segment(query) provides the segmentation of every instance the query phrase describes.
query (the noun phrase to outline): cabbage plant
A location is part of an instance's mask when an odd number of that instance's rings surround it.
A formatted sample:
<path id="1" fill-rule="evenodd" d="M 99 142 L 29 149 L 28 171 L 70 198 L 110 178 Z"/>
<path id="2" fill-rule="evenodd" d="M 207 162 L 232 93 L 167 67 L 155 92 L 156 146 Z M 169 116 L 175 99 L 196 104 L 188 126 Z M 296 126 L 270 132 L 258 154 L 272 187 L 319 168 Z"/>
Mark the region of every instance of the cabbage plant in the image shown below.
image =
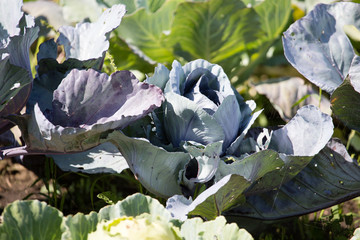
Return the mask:
<path id="1" fill-rule="evenodd" d="M 250 240 L 254 238 L 244 229 L 240 229 L 235 223 L 228 224 L 224 217 L 219 217 L 213 221 L 204 222 L 199 218 L 190 219 L 184 222 L 172 219 L 170 213 L 156 199 L 140 194 L 134 194 L 121 201 L 113 205 L 104 207 L 98 212 L 91 212 L 87 214 L 78 213 L 74 215 L 63 216 L 62 212 L 46 204 L 37 200 L 25 201 L 15 201 L 7 206 L 2 214 L 3 221 L 0 225 L 0 238 L 5 240 L 16 239 L 70 239 L 75 240 L 98 239 L 127 239 L 131 240 L 144 239 L 182 239 L 188 240 L 204 238 L 205 239 L 239 239 Z"/>
<path id="2" fill-rule="evenodd" d="M 153 76 L 146 79 L 146 82 L 156 85 L 164 91 L 165 102 L 151 114 L 151 119 L 140 123 L 145 131 L 132 138 L 118 132 L 110 133 L 108 138 L 121 152 L 139 181 L 150 191 L 160 196 L 171 197 L 166 204 L 175 218 L 186 219 L 186 215 L 198 215 L 212 219 L 234 206 L 243 203 L 246 195 L 253 195 L 276 188 L 287 182 L 297 175 L 326 144 L 332 136 L 333 126 L 331 117 L 322 113 L 314 106 L 309 105 L 299 109 L 296 116 L 286 125 L 277 129 L 250 129 L 252 124 L 261 111 L 252 113 L 256 104 L 252 101 L 246 101 L 233 89 L 227 76 L 219 65 L 199 59 L 188 63 L 183 66 L 175 60 L 170 71 L 163 64 L 157 67 Z"/>
<path id="3" fill-rule="evenodd" d="M 85 171 L 93 172 L 109 172 L 120 171 L 128 166 L 111 144 L 101 144 L 101 138 L 109 131 L 116 129 L 121 129 L 140 118 L 144 117 L 155 108 L 160 106 L 163 100 L 163 95 L 160 89 L 146 83 L 140 83 L 130 71 L 118 71 L 109 76 L 105 73 L 101 73 L 102 64 L 109 45 L 109 36 L 111 31 L 118 27 L 125 13 L 125 6 L 120 4 L 107 9 L 95 23 L 84 22 L 73 26 L 64 26 L 59 29 L 60 34 L 56 41 L 52 39 L 41 44 L 37 58 L 38 63 L 36 67 L 37 73 L 35 79 L 31 78 L 32 87 L 29 100 L 26 95 L 20 94 L 25 104 L 17 106 L 14 96 L 21 88 L 21 78 L 25 72 L 11 66 L 11 52 L 2 56 L 10 55 L 10 61 L 7 56 L 2 63 L 4 78 L 1 79 L 8 82 L 3 87 L 12 88 L 12 91 L 4 89 L 4 96 L 11 100 L 7 106 L 13 107 L 13 113 L 17 113 L 15 108 L 26 106 L 27 114 L 23 115 L 9 115 L 9 112 L 4 112 L 4 119 L 18 125 L 21 131 L 25 146 L 19 147 L 11 147 L 0 152 L 5 157 L 33 154 L 41 154 L 54 155 L 55 161 L 61 166 L 65 165 L 65 171 L 67 165 L 77 166 L 70 170 L 82 168 L 85 162 Z M 111 155 L 110 163 L 106 164 L 99 167 L 96 156 L 89 154 L 89 148 L 94 152 L 99 151 L 104 155 Z M 83 165 L 78 167 L 74 162 L 67 164 L 66 160 L 77 158 L 69 153 L 83 153 L 81 160 Z M 58 46 L 63 46 L 65 54 L 64 62 L 58 60 Z M 18 0 L 16 4 L 20 10 L 22 1 Z M 68 153 L 67 157 L 56 156 Z M 12 18 L 2 19 L 11 22 Z M 136 105 L 137 100 L 143 103 Z M 25 71 L 26 76 L 31 76 Z M 16 42 L 21 46 L 21 42 Z"/>

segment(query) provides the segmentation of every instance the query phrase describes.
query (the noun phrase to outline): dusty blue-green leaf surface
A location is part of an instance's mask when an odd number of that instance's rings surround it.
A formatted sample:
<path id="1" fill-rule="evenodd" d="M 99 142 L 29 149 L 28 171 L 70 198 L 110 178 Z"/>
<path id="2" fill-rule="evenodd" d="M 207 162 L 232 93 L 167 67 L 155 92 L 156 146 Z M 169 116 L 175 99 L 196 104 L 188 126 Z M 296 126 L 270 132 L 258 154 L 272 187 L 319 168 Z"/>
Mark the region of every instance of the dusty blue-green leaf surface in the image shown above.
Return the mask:
<path id="1" fill-rule="evenodd" d="M 193 200 L 192 199 L 188 199 L 181 195 L 176 195 L 172 197 L 167 200 L 166 207 L 171 213 L 172 217 L 183 221 L 186 220 L 188 215 L 199 216 L 205 217 L 207 220 L 214 219 L 222 214 L 225 210 L 244 199 L 241 195 L 245 189 L 251 185 L 251 183 L 241 176 L 237 175 L 230 175 L 232 174 L 226 176 L 219 181 L 203 192 Z"/>
<path id="2" fill-rule="evenodd" d="M 201 145 L 197 147 L 193 146 L 189 143 L 184 144 L 183 147 L 191 156 L 194 159 L 196 159 L 198 167 L 197 174 L 188 180 L 193 183 L 198 182 L 204 183 L 210 181 L 216 173 L 220 159 L 220 155 L 222 150 L 222 142 L 216 142 L 203 146 Z"/>
<path id="3" fill-rule="evenodd" d="M 70 26 L 64 26 L 59 29 L 60 35 L 57 41 L 59 44 L 64 45 L 64 47 L 67 59 L 70 58 L 76 58 L 79 60 L 86 60 L 94 58 L 102 58 L 104 53 L 109 47 L 108 34 L 120 25 L 122 18 L 125 14 L 125 5 L 118 4 L 113 6 L 109 9 L 105 10 L 104 12 L 96 22 L 92 23 L 81 23 L 77 24 L 75 28 Z"/>
<path id="4" fill-rule="evenodd" d="M 347 126 L 360 132 L 360 57 L 356 56 L 351 66 L 348 78 L 346 78 L 342 84 L 337 88 L 331 96 L 332 109 L 335 115 Z"/>
<path id="5" fill-rule="evenodd" d="M 348 127 L 356 130 L 360 132 L 360 92 L 356 91 L 354 87 L 349 79 L 345 79 L 343 83 L 335 90 L 331 97 L 332 109 L 335 115 Z"/>
<path id="6" fill-rule="evenodd" d="M 174 214 L 174 218 L 185 219 L 187 215 L 197 215 L 204 216 L 208 219 L 212 219 L 226 211 L 236 204 L 240 204 L 244 196 L 261 192 L 265 192 L 278 187 L 287 182 L 297 175 L 326 144 L 332 136 L 333 128 L 331 117 L 322 113 L 315 106 L 307 106 L 300 109 L 295 117 L 287 124 L 284 127 L 274 131 L 271 135 L 267 136 L 268 145 L 263 143 L 263 136 L 259 134 L 260 141 L 256 138 L 257 147 L 253 148 L 254 153 L 249 152 L 244 154 L 240 159 L 232 156 L 225 156 L 219 164 L 215 177 L 215 184 L 203 192 L 193 200 L 178 195 L 168 199 L 167 208 Z M 313 133 L 310 138 L 309 131 Z M 243 142 L 247 145 L 247 140 Z"/>
<path id="7" fill-rule="evenodd" d="M 100 73 L 92 69 L 86 70 L 79 70 L 73 69 L 60 84 L 53 94 L 52 109 L 41 109 L 38 104 L 35 105 L 33 113 L 29 116 L 12 116 L 11 120 L 18 124 L 23 134 L 26 144 L 26 150 L 31 152 L 48 153 L 73 153 L 87 150 L 100 144 L 100 139 L 105 132 L 112 129 L 123 128 L 132 122 L 143 117 L 156 108 L 160 106 L 163 100 L 163 96 L 161 90 L 153 85 L 139 82 L 134 75 L 127 71 L 122 71 L 116 72 L 109 76 L 104 73 Z M 3 154 L 17 154 L 15 149 L 10 149 L 3 152 Z"/>
<path id="8" fill-rule="evenodd" d="M 2 82 L 6 81 L 6 84 L 1 84 L 2 87 L 0 91 L 2 92 L 0 102 L 0 116 L 5 116 L 9 114 L 17 114 L 24 106 L 30 94 L 31 88 L 31 84 L 32 79 L 29 56 L 29 48 L 38 36 L 38 28 L 34 26 L 34 22 L 32 17 L 25 16 L 21 9 L 22 5 L 22 0 L 15 0 L 10 2 L 2 1 L 0 3 L 0 49 Z M 0 127 L 1 131 L 7 130 L 11 125 L 8 120 L 0 119 Z M 14 80 L 14 66 L 10 70 L 9 64 L 17 66 L 18 71 L 16 78 L 19 78 Z M 25 72 L 23 70 L 27 71 L 28 76 L 25 76 Z"/>
<path id="9" fill-rule="evenodd" d="M 185 166 L 190 159 L 190 155 L 183 152 L 169 152 L 162 148 L 151 144 L 147 139 L 139 138 L 131 138 L 126 136 L 118 131 L 114 131 L 109 135 L 107 140 L 116 146 L 127 161 L 130 169 L 142 184 L 146 188 L 151 192 L 160 196 L 167 197 L 181 193 L 179 182 L 179 173 Z"/>
<path id="10" fill-rule="evenodd" d="M 184 97 L 174 93 L 166 93 L 165 112 L 166 116 L 164 119 L 165 130 L 173 145 L 176 147 L 183 141 L 195 141 L 202 144 L 206 144 L 223 140 L 224 138 L 224 134 L 222 128 L 214 118 L 208 114 L 196 104 L 192 101 Z"/>
<path id="11" fill-rule="evenodd" d="M 356 3 L 346 2 L 340 2 L 328 5 L 322 4 L 318 5 L 306 16 L 292 24 L 284 34 L 283 41 L 285 55 L 289 62 L 303 75 L 310 81 L 329 93 L 333 93 L 336 88 L 341 85 L 343 81 L 349 73 L 349 69 L 354 58 L 355 54 L 352 44 L 346 35 L 343 29 L 345 25 L 352 25 L 360 29 L 360 5 Z"/>
<path id="12" fill-rule="evenodd" d="M 247 217 L 265 220 L 271 220 L 306 214 L 312 212 L 329 207 L 360 195 L 360 169 L 357 163 L 351 159 L 346 150 L 344 145 L 334 140 L 332 140 L 321 152 L 314 157 L 307 167 L 302 170 L 298 175 L 288 182 L 283 184 L 279 187 L 263 193 L 255 195 L 247 196 L 245 204 L 229 211 L 225 215 L 235 220 L 244 221 L 243 217 Z"/>
<path id="13" fill-rule="evenodd" d="M 26 69 L 16 66 L 11 64 L 8 56 L 0 61 L 0 97 L 1 95 L 0 104 L 0 116 L 5 116 L 9 114 L 18 113 L 24 105 L 23 104 L 23 100 L 15 97 L 20 91 L 22 89 L 31 83 L 32 79 Z"/>
<path id="14" fill-rule="evenodd" d="M 323 113 L 316 107 L 312 105 L 308 105 L 299 109 L 293 119 L 282 128 L 274 131 L 271 140 L 269 148 L 276 150 L 280 153 L 284 153 L 288 155 L 303 156 L 313 156 L 319 152 L 326 144 L 332 136 L 334 126 L 331 117 Z"/>
<path id="15" fill-rule="evenodd" d="M 120 173 L 124 170 L 128 168 L 128 164 L 124 158 L 115 146 L 108 142 L 100 145 L 89 150 L 80 153 L 52 155 L 53 158 L 58 167 L 64 171 L 81 172 L 93 174 L 98 173 Z"/>
<path id="16" fill-rule="evenodd" d="M 7 206 L 2 214 L 3 222 L 0 226 L 0 238 L 3 240 L 26 239 L 49 240 L 47 239 L 60 240 L 61 236 L 65 229 L 62 225 L 63 221 L 63 216 L 60 211 L 46 204 L 47 203 L 36 200 L 34 201 L 17 201 Z"/>
<path id="17" fill-rule="evenodd" d="M 219 141 L 223 141 L 222 152 L 225 152 L 235 139 L 246 131 L 258 114 L 251 114 L 253 108 L 251 103 L 245 102 L 235 89 L 234 90 L 227 76 L 221 66 L 214 64 L 202 59 L 198 59 L 188 63 L 183 66 L 176 60 L 172 63 L 172 68 L 170 72 L 164 65 L 159 64 L 155 71 L 154 75 L 145 81 L 154 84 L 164 90 L 166 100 L 162 107 L 162 111 L 157 110 L 153 116 L 156 127 L 157 135 L 165 142 L 167 141 L 175 147 L 179 146 L 182 141 L 193 141 L 204 145 Z"/>

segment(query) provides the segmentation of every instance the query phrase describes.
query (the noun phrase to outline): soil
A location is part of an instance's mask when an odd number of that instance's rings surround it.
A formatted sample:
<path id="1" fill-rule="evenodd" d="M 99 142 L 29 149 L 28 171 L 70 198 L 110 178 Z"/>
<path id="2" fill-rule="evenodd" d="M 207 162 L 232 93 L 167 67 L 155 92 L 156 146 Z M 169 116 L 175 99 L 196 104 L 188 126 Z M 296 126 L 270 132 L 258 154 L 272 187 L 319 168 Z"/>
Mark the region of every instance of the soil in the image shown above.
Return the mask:
<path id="1" fill-rule="evenodd" d="M 46 198 L 40 194 L 40 190 L 43 185 L 43 181 L 37 181 L 40 177 L 32 171 L 28 169 L 23 165 L 19 163 L 17 163 L 10 159 L 0 160 L 0 212 L 2 212 L 5 206 L 10 203 L 16 200 L 29 199 L 38 199 L 43 200 Z"/>

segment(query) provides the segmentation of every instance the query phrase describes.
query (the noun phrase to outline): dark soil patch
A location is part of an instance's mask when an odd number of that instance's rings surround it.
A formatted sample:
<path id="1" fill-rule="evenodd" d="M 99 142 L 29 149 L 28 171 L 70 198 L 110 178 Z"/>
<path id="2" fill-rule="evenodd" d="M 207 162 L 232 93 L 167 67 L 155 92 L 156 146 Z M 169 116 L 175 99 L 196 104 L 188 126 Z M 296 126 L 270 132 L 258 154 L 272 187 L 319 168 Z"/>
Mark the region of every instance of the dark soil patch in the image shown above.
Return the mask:
<path id="1" fill-rule="evenodd" d="M 28 169 L 24 166 L 22 164 L 13 162 L 11 159 L 0 160 L 0 212 L 2 212 L 5 206 L 10 203 L 16 200 L 21 200 L 25 198 L 30 199 L 38 199 L 42 200 L 45 198 L 40 194 L 40 190 L 43 184 L 42 181 L 35 182 L 39 177 L 32 171 Z"/>

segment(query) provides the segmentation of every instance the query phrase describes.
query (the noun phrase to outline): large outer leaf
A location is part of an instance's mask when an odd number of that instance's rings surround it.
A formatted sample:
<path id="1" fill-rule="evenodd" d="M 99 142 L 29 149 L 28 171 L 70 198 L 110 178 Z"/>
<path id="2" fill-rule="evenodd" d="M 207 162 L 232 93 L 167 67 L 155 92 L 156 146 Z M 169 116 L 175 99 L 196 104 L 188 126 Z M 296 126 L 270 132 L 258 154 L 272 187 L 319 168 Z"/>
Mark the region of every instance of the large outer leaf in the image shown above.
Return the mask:
<path id="1" fill-rule="evenodd" d="M 143 8 L 138 10 L 132 14 L 124 17 L 123 22 L 118 29 L 119 36 L 127 42 L 136 52 L 139 50 L 145 54 L 151 60 L 164 63 L 168 63 L 172 62 L 174 58 L 171 50 L 166 42 L 166 37 L 165 32 L 170 30 L 173 15 L 178 3 L 182 0 L 171 0 L 166 2 L 154 13 L 152 13 Z"/>
<path id="2" fill-rule="evenodd" d="M 60 240 L 62 232 L 66 229 L 62 226 L 63 218 L 62 213 L 56 209 L 47 205 L 46 203 L 35 200 L 36 201 L 17 201 L 7 206 L 2 214 L 3 220 L 3 224 L 0 225 L 0 238 L 3 240 L 26 239 L 46 240 L 51 239 L 56 240 Z"/>
<path id="3" fill-rule="evenodd" d="M 115 146 L 108 142 L 100 145 L 87 151 L 79 153 L 71 154 L 52 155 L 55 162 L 63 171 L 82 172 L 93 174 L 98 173 L 120 173 L 125 169 L 129 168 L 127 163 L 125 159 L 118 150 Z"/>
<path id="4" fill-rule="evenodd" d="M 179 173 L 185 166 L 190 159 L 190 155 L 182 152 L 168 152 L 162 148 L 152 145 L 147 139 L 135 138 L 130 138 L 117 131 L 115 131 L 108 135 L 108 140 L 118 148 L 124 157 L 126 159 L 131 170 L 141 183 L 151 192 L 160 196 L 168 197 L 182 192 L 179 185 Z"/>
<path id="5" fill-rule="evenodd" d="M 313 156 L 319 152 L 326 144 L 332 135 L 334 126 L 331 117 L 323 113 L 316 107 L 312 105 L 308 105 L 299 109 L 294 118 L 282 128 L 274 131 L 269 147 L 276 150 L 281 153 L 298 156 Z"/>
<path id="6" fill-rule="evenodd" d="M 77 24 L 75 28 L 68 26 L 62 27 L 59 29 L 60 35 L 58 39 L 58 43 L 64 45 L 65 52 L 67 58 L 76 58 L 80 60 L 87 60 L 93 58 L 99 58 L 103 57 L 104 52 L 109 48 L 108 35 L 111 31 L 118 27 L 122 19 L 125 14 L 125 5 L 114 5 L 111 9 L 107 9 L 95 23 L 83 23 Z"/>
<path id="7" fill-rule="evenodd" d="M 248 196 L 246 204 L 231 210 L 224 215 L 234 220 L 244 221 L 243 217 L 248 217 L 266 220 L 271 220 L 301 215 L 319 210 L 350 199 L 360 195 L 360 169 L 357 163 L 351 159 L 343 145 L 333 141 L 312 159 L 309 165 L 290 181 L 275 189 L 256 195 Z"/>
<path id="8" fill-rule="evenodd" d="M 191 59 L 201 58 L 213 62 L 218 62 L 233 55 L 245 50 L 247 44 L 256 41 L 259 33 L 258 29 L 253 27 L 260 24 L 257 16 L 253 9 L 247 8 L 243 2 L 235 0 L 228 0 L 224 1 L 216 0 L 212 0 L 204 2 L 188 2 L 180 4 L 176 12 L 170 35 L 173 41 L 180 45 L 182 50 L 186 51 L 191 54 Z"/>
<path id="9" fill-rule="evenodd" d="M 346 35 L 343 30 L 344 25 L 353 25 L 360 29 L 360 5 L 355 3 L 347 3 L 341 2 L 329 5 L 319 4 L 308 15 L 291 25 L 288 30 L 284 33 L 283 42 L 285 55 L 289 62 L 303 75 L 312 82 L 327 92 L 332 93 L 341 84 L 348 74 L 351 63 L 355 55 L 351 42 Z"/>
<path id="10" fill-rule="evenodd" d="M 163 100 L 163 96 L 161 90 L 155 86 L 139 82 L 134 75 L 127 71 L 122 71 L 114 73 L 110 77 L 106 74 L 102 74 L 92 69 L 79 71 L 74 68 L 69 74 L 61 83 L 54 93 L 53 107 L 50 111 L 45 109 L 40 109 L 38 105 L 35 105 L 34 112 L 31 116 L 12 116 L 12 121 L 16 121 L 23 133 L 27 147 L 26 148 L 29 152 L 48 153 L 66 153 L 84 151 L 100 144 L 101 135 L 108 130 L 125 127 L 130 123 L 146 115 L 155 108 L 160 106 Z M 16 154 L 16 149 L 3 150 L 3 154 Z"/>

